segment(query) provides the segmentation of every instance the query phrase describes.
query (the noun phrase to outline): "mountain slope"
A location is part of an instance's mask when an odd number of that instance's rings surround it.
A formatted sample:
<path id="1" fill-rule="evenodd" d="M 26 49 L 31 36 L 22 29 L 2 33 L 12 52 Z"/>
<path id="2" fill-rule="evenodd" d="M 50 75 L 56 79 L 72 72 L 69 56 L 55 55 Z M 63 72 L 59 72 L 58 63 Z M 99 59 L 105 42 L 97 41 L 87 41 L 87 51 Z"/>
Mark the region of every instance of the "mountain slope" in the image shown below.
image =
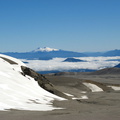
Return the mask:
<path id="1" fill-rule="evenodd" d="M 116 49 L 114 50 L 107 51 L 101 52 L 82 52 L 85 54 L 89 56 L 95 57 L 99 56 L 103 56 L 107 57 L 112 56 L 120 56 L 120 50 Z"/>
<path id="2" fill-rule="evenodd" d="M 111 68 L 107 68 L 103 69 L 93 72 L 89 73 L 92 75 L 99 75 L 112 74 L 120 74 L 120 68 L 115 67 L 117 68 L 113 67 Z"/>
<path id="3" fill-rule="evenodd" d="M 19 110 L 36 110 L 43 111 L 56 109 L 58 109 L 54 107 L 53 108 L 51 100 L 52 102 L 54 99 L 59 100 L 64 100 L 64 98 L 59 97 L 47 91 L 38 85 L 38 81 L 36 81 L 35 81 L 34 77 L 26 74 L 25 71 L 22 70 L 21 67 L 22 65 L 25 69 L 26 68 L 25 64 L 18 60 L 14 58 L 5 55 L 1 55 L 0 53 L 0 110 L 18 109 Z M 45 83 L 41 83 L 42 84 L 45 86 L 45 85 L 50 85 L 50 83 L 48 81 L 47 84 Z M 54 90 L 54 86 L 52 89 Z M 39 81 L 40 82 L 40 79 Z"/>
<path id="4" fill-rule="evenodd" d="M 112 50 L 107 52 L 102 55 L 103 56 L 120 56 L 120 50 L 116 49 L 117 50 Z"/>

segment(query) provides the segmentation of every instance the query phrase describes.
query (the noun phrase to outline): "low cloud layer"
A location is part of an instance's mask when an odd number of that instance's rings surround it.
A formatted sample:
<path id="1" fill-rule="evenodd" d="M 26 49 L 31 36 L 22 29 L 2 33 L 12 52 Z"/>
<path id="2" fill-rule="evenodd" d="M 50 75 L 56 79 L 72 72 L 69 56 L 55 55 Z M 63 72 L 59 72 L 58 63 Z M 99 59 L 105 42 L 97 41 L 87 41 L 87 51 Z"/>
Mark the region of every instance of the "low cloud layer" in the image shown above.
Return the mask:
<path id="1" fill-rule="evenodd" d="M 85 62 L 62 62 L 67 58 L 54 58 L 51 60 L 22 60 L 25 62 L 29 62 L 26 65 L 32 69 L 34 69 L 36 71 L 50 71 L 55 70 L 62 71 L 66 70 L 79 69 L 90 69 L 97 70 L 102 69 L 108 67 L 113 67 L 118 64 L 119 64 L 118 58 L 119 60 L 120 58 L 120 57 L 81 57 L 76 59 L 85 60 Z"/>

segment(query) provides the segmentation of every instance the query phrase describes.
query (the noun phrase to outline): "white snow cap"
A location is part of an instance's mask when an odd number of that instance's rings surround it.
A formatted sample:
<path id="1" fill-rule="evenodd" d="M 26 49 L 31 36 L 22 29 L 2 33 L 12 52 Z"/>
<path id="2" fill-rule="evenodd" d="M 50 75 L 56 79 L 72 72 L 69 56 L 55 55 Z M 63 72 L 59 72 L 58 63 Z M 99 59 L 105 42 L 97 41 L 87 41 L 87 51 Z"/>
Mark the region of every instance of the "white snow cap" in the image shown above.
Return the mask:
<path id="1" fill-rule="evenodd" d="M 56 51 L 60 51 L 57 49 L 47 47 L 41 48 L 40 47 L 35 50 L 33 51 L 36 52 L 40 51 L 43 52 L 47 52 Z"/>
<path id="2" fill-rule="evenodd" d="M 5 55 L 0 54 L 0 110 L 7 110 L 11 109 L 24 110 L 29 110 L 42 111 L 46 111 L 55 109 L 59 109 L 52 106 L 52 101 L 56 99 L 59 100 L 64 100 L 64 98 L 59 97 L 50 93 L 39 86 L 38 84 L 32 77 L 28 76 L 24 76 L 21 74 L 22 70 L 21 69 L 21 65 L 24 66 L 26 65 L 19 60 Z M 11 60 L 12 61 L 16 63 L 18 64 L 10 64 L 9 61 L 7 63 L 7 60 Z"/>

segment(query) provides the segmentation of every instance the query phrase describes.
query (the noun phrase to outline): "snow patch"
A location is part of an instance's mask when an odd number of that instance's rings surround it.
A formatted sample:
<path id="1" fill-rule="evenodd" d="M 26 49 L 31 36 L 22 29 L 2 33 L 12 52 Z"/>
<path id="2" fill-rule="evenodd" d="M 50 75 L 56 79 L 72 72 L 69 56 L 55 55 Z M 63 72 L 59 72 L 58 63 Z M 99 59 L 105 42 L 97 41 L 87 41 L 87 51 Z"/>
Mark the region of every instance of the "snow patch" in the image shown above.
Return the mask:
<path id="1" fill-rule="evenodd" d="M 64 93 L 65 95 L 73 97 L 71 96 L 75 96 L 73 95 L 68 93 Z"/>
<path id="2" fill-rule="evenodd" d="M 88 99 L 88 96 L 84 95 L 79 98 L 73 98 L 71 99 L 75 100 L 78 99 L 76 100 L 81 99 Z"/>
<path id="3" fill-rule="evenodd" d="M 67 93 L 63 93 L 66 94 L 68 96 L 72 97 L 73 100 L 80 99 L 87 99 L 89 98 L 85 95 L 81 95 L 81 97 L 80 98 L 74 97 L 74 95 Z"/>
<path id="4" fill-rule="evenodd" d="M 100 92 L 104 90 L 102 89 L 96 85 L 91 83 L 84 83 L 86 82 L 82 83 L 89 88 L 89 90 L 90 88 L 92 92 Z"/>
<path id="5" fill-rule="evenodd" d="M 81 93 L 88 93 L 85 91 L 81 91 Z"/>
<path id="6" fill-rule="evenodd" d="M 120 90 L 120 86 L 107 86 L 109 87 L 113 88 L 111 89 L 118 91 L 116 90 Z"/>

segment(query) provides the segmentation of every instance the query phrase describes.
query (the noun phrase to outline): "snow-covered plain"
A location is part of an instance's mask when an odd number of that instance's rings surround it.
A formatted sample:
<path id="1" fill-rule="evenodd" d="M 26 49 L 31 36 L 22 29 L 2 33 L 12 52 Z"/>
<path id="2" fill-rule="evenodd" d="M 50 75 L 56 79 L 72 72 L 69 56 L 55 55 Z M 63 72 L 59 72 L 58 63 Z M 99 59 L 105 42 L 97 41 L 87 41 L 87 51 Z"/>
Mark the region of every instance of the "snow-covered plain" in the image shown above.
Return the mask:
<path id="1" fill-rule="evenodd" d="M 28 76 L 23 76 L 21 73 L 21 67 L 19 66 L 27 66 L 19 60 L 5 55 L 0 54 L 0 106 L 0 110 L 7 110 L 11 109 L 26 110 L 44 111 L 56 109 L 60 109 L 52 106 L 52 101 L 56 99 L 59 100 L 64 100 L 64 98 L 59 97 L 48 92 L 39 86 L 38 84 L 32 77 Z M 17 63 L 18 64 L 11 64 L 2 58 L 1 57 L 3 57 L 11 60 Z"/>
<path id="2" fill-rule="evenodd" d="M 78 70 L 76 69 L 87 69 L 98 70 L 108 67 L 113 67 L 118 64 L 120 63 L 117 59 L 120 59 L 120 56 L 115 56 L 117 57 L 80 57 L 78 58 L 77 56 L 77 59 L 83 60 L 86 62 L 62 62 L 67 58 L 54 58 L 50 60 L 22 60 L 25 62 L 29 62 L 26 65 L 31 68 L 35 70 L 36 71 L 54 71 L 52 70 L 65 71 L 74 69 Z"/>

